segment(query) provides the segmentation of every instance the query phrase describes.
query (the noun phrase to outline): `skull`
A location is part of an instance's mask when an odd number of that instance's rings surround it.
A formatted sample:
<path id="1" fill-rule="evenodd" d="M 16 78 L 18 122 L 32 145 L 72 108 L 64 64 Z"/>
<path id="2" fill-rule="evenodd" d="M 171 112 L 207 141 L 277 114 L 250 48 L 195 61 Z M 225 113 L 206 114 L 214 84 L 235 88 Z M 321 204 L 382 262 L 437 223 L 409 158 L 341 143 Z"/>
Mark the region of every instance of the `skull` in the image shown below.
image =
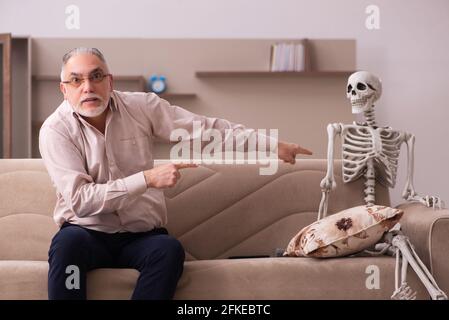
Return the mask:
<path id="1" fill-rule="evenodd" d="M 380 79 L 370 73 L 366 71 L 360 71 L 353 73 L 348 79 L 347 88 L 347 98 L 350 100 L 352 108 L 352 113 L 355 114 L 367 111 L 373 107 L 373 103 L 379 99 L 381 95 L 382 91 L 382 85 Z"/>

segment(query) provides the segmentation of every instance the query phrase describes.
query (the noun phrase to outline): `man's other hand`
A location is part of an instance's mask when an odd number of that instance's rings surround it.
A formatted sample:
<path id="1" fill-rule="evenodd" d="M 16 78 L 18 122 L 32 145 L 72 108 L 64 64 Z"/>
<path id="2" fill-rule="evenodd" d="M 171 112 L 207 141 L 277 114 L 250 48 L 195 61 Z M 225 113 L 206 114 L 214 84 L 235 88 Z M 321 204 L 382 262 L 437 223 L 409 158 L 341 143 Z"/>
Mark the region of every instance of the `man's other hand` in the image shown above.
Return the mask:
<path id="1" fill-rule="evenodd" d="M 147 185 L 147 187 L 156 188 L 169 188 L 174 186 L 181 176 L 180 170 L 186 168 L 194 168 L 199 166 L 197 164 L 183 163 L 175 164 L 170 163 L 166 164 L 160 165 L 148 170 L 144 171 L 144 174 Z"/>
<path id="2" fill-rule="evenodd" d="M 296 160 L 296 155 L 299 154 L 310 155 L 314 154 L 310 150 L 303 148 L 297 144 L 284 142 L 278 142 L 278 158 L 282 160 L 287 163 L 295 164 Z"/>

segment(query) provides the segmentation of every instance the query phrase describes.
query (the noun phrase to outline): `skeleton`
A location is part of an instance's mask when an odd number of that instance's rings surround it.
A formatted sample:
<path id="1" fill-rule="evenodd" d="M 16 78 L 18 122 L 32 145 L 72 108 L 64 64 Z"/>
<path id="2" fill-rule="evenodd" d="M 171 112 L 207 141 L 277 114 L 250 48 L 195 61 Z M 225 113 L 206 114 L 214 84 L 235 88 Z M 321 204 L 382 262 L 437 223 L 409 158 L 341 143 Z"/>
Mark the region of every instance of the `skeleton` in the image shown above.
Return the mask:
<path id="1" fill-rule="evenodd" d="M 352 182 L 364 176 L 365 180 L 365 199 L 366 205 L 371 206 L 375 204 L 375 186 L 377 182 L 389 188 L 395 188 L 399 154 L 402 143 L 406 142 L 408 163 L 406 184 L 402 196 L 406 201 L 417 201 L 428 207 L 441 208 L 445 206 L 440 198 L 435 196 L 421 196 L 416 193 L 413 183 L 414 151 L 415 136 L 409 133 L 395 130 L 390 127 L 378 127 L 375 120 L 374 103 L 380 98 L 382 91 L 381 81 L 369 72 L 361 71 L 352 74 L 348 79 L 347 88 L 347 97 L 351 103 L 353 114 L 364 113 L 366 122 L 360 124 L 356 122 L 350 125 L 339 123 L 332 123 L 327 126 L 328 138 L 328 149 L 327 174 L 321 182 L 322 197 L 319 208 L 318 219 L 324 218 L 327 214 L 329 196 L 330 190 L 335 188 L 333 161 L 334 143 L 337 134 L 341 136 L 342 142 L 342 174 L 344 183 Z M 396 274 L 396 290 L 392 297 L 394 299 L 414 299 L 414 294 L 406 282 L 406 271 L 409 263 L 423 282 L 433 299 L 447 299 L 446 295 L 438 287 L 432 276 L 416 254 L 408 239 L 399 230 L 399 224 L 395 230 L 388 233 L 384 238 L 386 242 L 378 246 L 380 252 L 395 255 L 397 259 Z M 398 276 L 399 264 L 402 259 L 401 286 L 398 285 Z"/>

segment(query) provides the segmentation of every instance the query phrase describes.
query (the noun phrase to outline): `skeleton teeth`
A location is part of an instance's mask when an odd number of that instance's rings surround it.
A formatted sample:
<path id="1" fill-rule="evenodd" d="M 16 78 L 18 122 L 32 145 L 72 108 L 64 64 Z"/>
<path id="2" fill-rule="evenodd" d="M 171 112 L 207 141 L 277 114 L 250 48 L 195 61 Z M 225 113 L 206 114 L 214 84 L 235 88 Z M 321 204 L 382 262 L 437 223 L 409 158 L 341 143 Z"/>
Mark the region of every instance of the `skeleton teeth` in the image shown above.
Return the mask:
<path id="1" fill-rule="evenodd" d="M 362 106 L 362 105 L 366 104 L 367 100 L 365 99 L 359 99 L 351 101 L 351 103 L 354 107 L 354 105 L 358 106 Z"/>

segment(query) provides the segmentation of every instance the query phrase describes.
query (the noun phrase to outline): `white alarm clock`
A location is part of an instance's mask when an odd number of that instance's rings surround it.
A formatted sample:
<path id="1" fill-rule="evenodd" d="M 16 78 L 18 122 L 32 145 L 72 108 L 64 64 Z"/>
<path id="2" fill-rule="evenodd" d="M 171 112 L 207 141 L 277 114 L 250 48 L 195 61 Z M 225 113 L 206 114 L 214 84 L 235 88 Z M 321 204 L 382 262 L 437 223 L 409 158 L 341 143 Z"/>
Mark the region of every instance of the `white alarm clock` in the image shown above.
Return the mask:
<path id="1" fill-rule="evenodd" d="M 165 83 L 166 78 L 164 76 L 152 75 L 150 79 L 150 88 L 152 92 L 157 93 L 161 93 L 165 91 L 166 89 L 166 81 Z"/>

